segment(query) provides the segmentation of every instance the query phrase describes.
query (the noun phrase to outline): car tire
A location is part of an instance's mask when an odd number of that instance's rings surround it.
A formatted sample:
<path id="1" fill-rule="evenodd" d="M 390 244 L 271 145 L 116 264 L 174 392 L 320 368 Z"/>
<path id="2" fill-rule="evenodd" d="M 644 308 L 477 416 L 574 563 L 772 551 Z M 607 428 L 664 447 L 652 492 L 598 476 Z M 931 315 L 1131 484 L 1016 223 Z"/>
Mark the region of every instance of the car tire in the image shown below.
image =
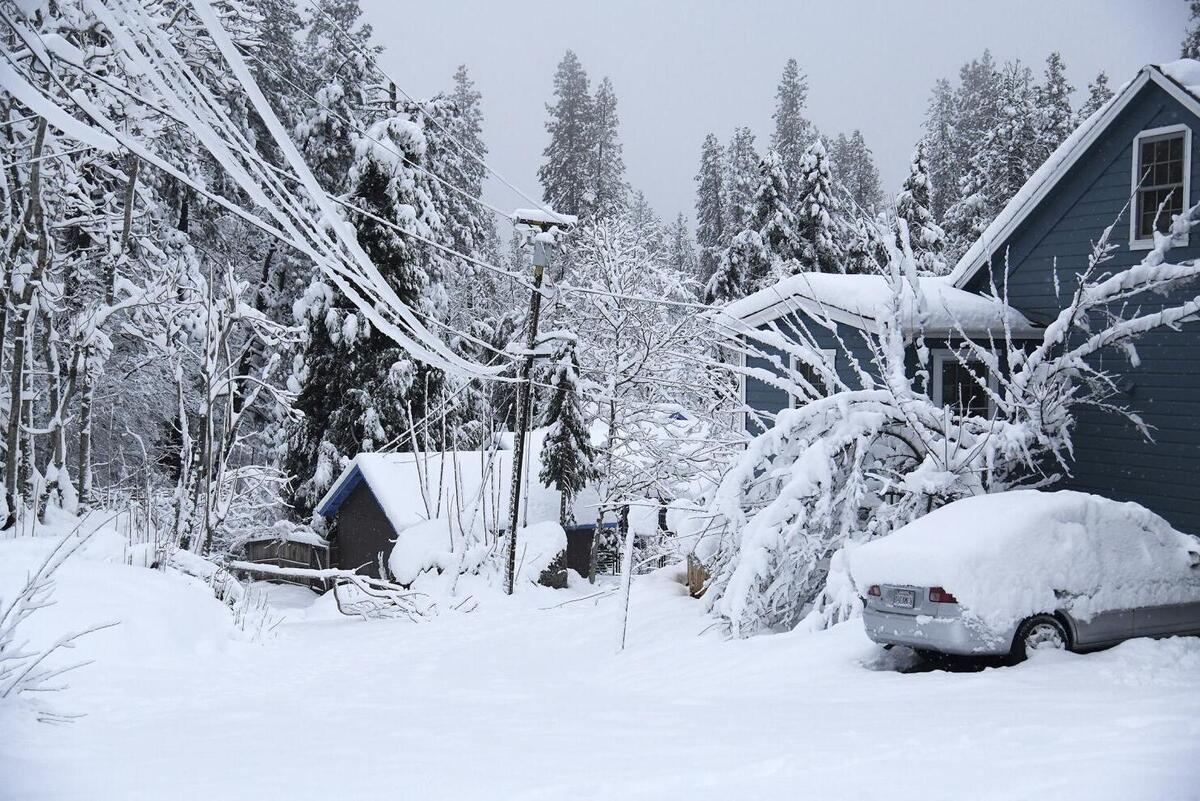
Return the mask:
<path id="1" fill-rule="evenodd" d="M 1025 620 L 1018 629 L 1011 650 L 1012 659 L 1016 662 L 1024 661 L 1031 650 L 1070 650 L 1071 646 L 1069 634 L 1066 627 L 1061 620 L 1052 615 L 1039 614 Z"/>

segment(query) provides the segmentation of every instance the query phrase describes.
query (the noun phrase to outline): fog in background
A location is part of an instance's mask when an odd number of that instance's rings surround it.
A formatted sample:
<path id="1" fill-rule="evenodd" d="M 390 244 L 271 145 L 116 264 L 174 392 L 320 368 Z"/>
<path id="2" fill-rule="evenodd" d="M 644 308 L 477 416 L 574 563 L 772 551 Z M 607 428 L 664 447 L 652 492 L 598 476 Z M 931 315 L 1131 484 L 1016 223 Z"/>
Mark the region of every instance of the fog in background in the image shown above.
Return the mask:
<path id="1" fill-rule="evenodd" d="M 485 0 L 443 0 L 431 3 L 361 0 L 367 18 L 385 49 L 380 63 L 408 92 L 421 97 L 448 88 L 456 65 L 466 63 L 483 97 L 484 132 L 493 168 L 540 201 L 536 172 L 548 139 L 544 126 L 555 67 L 568 47 L 579 55 L 593 86 L 607 74 L 617 92 L 627 180 L 668 220 L 680 211 L 693 219 L 694 181 L 702 138 L 711 131 L 726 142 L 736 124 L 754 128 L 760 153 L 770 138 L 775 89 L 786 60 L 794 56 L 809 79 L 808 117 L 827 135 L 861 129 L 880 169 L 883 188 L 890 199 L 903 179 L 933 83 L 940 77 L 956 78 L 959 66 L 989 47 L 998 63 L 1020 57 L 1040 76 L 1049 51 L 1061 51 L 1076 91 L 1075 106 L 1099 69 L 1107 70 L 1114 90 L 1131 78 L 1142 64 L 1177 59 L 1187 16 L 1184 0 L 1034 0 L 965 2 L 718 2 L 710 0 L 503 3 Z M 493 178 L 485 188 L 485 198 L 506 210 L 529 204 Z"/>

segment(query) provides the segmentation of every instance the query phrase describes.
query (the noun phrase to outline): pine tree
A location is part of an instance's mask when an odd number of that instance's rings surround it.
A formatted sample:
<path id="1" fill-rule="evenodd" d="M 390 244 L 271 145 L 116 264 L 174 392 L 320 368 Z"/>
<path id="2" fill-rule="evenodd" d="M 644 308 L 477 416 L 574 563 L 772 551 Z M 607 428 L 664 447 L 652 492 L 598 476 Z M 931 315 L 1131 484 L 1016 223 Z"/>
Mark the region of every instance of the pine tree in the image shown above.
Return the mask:
<path id="1" fill-rule="evenodd" d="M 824 144 L 818 139 L 805 152 L 796 193 L 798 199 L 795 206 L 798 269 L 802 271 L 825 272 L 842 272 L 844 252 L 839 241 L 840 209 L 833 191 L 833 184 Z"/>
<path id="2" fill-rule="evenodd" d="M 368 52 L 378 52 L 378 48 L 370 44 L 371 26 L 358 23 L 362 13 L 357 0 L 320 0 L 321 13 L 313 13 L 303 50 L 307 63 L 306 75 L 317 76 L 318 83 L 309 90 L 316 99 L 315 106 L 309 101 L 296 128 L 296 135 L 307 161 L 326 190 L 335 193 L 344 191 L 354 153 L 354 143 L 369 118 L 370 88 L 381 84 L 382 80 L 359 50 L 346 42 L 343 31 Z"/>
<path id="3" fill-rule="evenodd" d="M 546 107 L 549 114 L 545 127 L 550 135 L 550 142 L 543 152 L 544 162 L 538 171 L 545 202 L 557 211 L 575 215 L 585 216 L 590 213 L 589 202 L 591 192 L 594 161 L 590 146 L 593 115 L 588 77 L 576 54 L 568 49 L 558 66 L 554 80 L 555 103 Z"/>
<path id="4" fill-rule="evenodd" d="M 975 159 L 970 167 L 960 180 L 959 189 L 959 199 L 948 209 L 944 219 L 948 242 L 949 262 L 954 263 L 981 236 L 991 219 L 990 209 L 985 189 L 986 179 L 979 166 L 979 159 Z"/>
<path id="5" fill-rule="evenodd" d="M 745 230 L 736 235 L 722 253 L 722 258 L 705 286 L 704 303 L 711 305 L 720 305 L 747 295 L 749 276 L 754 273 L 765 273 L 770 267 L 770 260 L 757 231 Z"/>
<path id="6" fill-rule="evenodd" d="M 633 194 L 627 208 L 619 215 L 629 222 L 640 246 L 644 248 L 647 254 L 654 258 L 658 258 L 664 254 L 667 244 L 667 231 L 661 220 L 641 190 L 637 190 Z"/>
<path id="7" fill-rule="evenodd" d="M 855 129 L 850 136 L 840 133 L 828 146 L 828 153 L 835 184 L 841 187 L 853 202 L 854 207 L 869 215 L 879 203 L 882 197 L 878 170 L 873 159 L 873 155 L 860 130 Z"/>
<path id="8" fill-rule="evenodd" d="M 1190 0 L 1189 5 L 1190 13 L 1184 39 L 1181 46 L 1181 58 L 1200 59 L 1200 0 Z"/>
<path id="9" fill-rule="evenodd" d="M 1070 96 L 1075 90 L 1067 81 L 1064 64 L 1060 54 L 1055 50 L 1047 58 L 1044 82 L 1036 88 L 1035 99 L 1037 110 L 1036 130 L 1037 146 L 1033 159 L 1039 165 L 1073 132 L 1075 125 L 1075 116 L 1070 103 Z"/>
<path id="10" fill-rule="evenodd" d="M 747 276 L 749 292 L 756 291 L 768 283 L 781 277 L 790 267 L 784 267 L 785 262 L 793 264 L 800 254 L 799 238 L 797 232 L 797 218 L 788 203 L 789 187 L 780 156 L 772 149 L 763 159 L 760 165 L 760 184 L 754 199 L 754 210 L 748 227 L 758 234 L 763 249 L 766 253 L 766 260 L 751 264 Z"/>
<path id="11" fill-rule="evenodd" d="M 302 478 L 293 498 L 300 515 L 312 507 L 343 462 L 361 451 L 373 451 L 410 430 L 433 410 L 444 387 L 443 374 L 417 361 L 352 310 L 331 291 L 316 282 L 301 305 L 308 327 L 307 342 L 297 377 L 300 389 L 297 405 L 304 419 L 290 437 L 287 463 L 292 474 Z M 393 229 L 395 225 L 435 241 L 444 236 L 443 224 L 437 210 L 433 182 L 414 165 L 428 168 L 429 142 L 422 127 L 421 116 L 415 106 L 373 123 L 360 143 L 350 174 L 350 202 L 365 211 L 349 214 L 360 244 L 403 303 L 427 319 L 443 319 L 446 312 L 442 256 Z M 406 448 L 434 445 L 428 436 L 421 442 L 407 441 Z M 425 432 L 436 437 L 435 425 Z"/>
<path id="12" fill-rule="evenodd" d="M 989 219 L 994 218 L 1008 201 L 1014 196 L 1041 162 L 1038 135 L 1038 119 L 1035 94 L 1030 71 L 1019 62 L 1007 63 L 1001 73 L 999 90 L 1002 112 L 1000 120 L 987 137 L 978 157 L 980 174 L 984 176 L 984 189 Z"/>
<path id="13" fill-rule="evenodd" d="M 940 78 L 935 85 L 927 109 L 923 126 L 925 133 L 924 139 L 929 157 L 931 188 L 930 209 L 936 219 L 942 219 L 948 209 L 957 199 L 958 182 L 962 171 L 959 161 L 956 134 L 957 119 L 955 94 L 950 82 Z"/>
<path id="14" fill-rule="evenodd" d="M 1079 112 L 1078 119 L 1080 123 L 1089 118 L 1097 111 L 1113 96 L 1113 92 L 1109 85 L 1109 80 L 1107 75 L 1104 71 L 1100 71 L 1088 87 L 1088 96 Z"/>
<path id="15" fill-rule="evenodd" d="M 724 162 L 722 147 L 714 134 L 710 133 L 706 136 L 702 145 L 699 170 L 695 178 L 697 185 L 696 203 L 698 259 L 698 279 L 706 284 L 716 270 L 721 258 L 721 251 L 725 234 L 725 207 Z"/>
<path id="16" fill-rule="evenodd" d="M 725 229 L 732 236 L 748 227 L 754 210 L 754 198 L 761 181 L 760 170 L 761 159 L 754 149 L 754 133 L 747 127 L 737 127 L 726 150 L 725 186 L 726 190 L 726 215 Z"/>
<path id="17" fill-rule="evenodd" d="M 929 208 L 931 191 L 926 148 L 923 142 L 918 144 L 910 162 L 910 172 L 896 198 L 896 246 L 902 250 L 902 244 L 899 221 L 903 220 L 907 229 L 909 242 L 918 271 L 925 275 L 944 275 L 947 271 L 947 263 L 944 256 L 945 244 L 945 234 L 935 221 Z"/>
<path id="18" fill-rule="evenodd" d="M 560 494 L 560 523 L 565 526 L 572 522 L 571 500 L 596 477 L 596 455 L 584 413 L 584 394 L 579 375 L 580 367 L 574 338 L 562 340 L 552 359 L 552 371 L 549 381 L 551 387 L 549 401 L 540 425 L 548 428 L 542 447 L 539 479 L 543 485 L 557 489 Z"/>
<path id="19" fill-rule="evenodd" d="M 628 188 L 625 182 L 622 149 L 618 134 L 617 100 L 611 81 L 606 76 L 597 87 L 592 106 L 592 113 L 588 137 L 592 155 L 590 213 L 598 218 L 614 216 L 622 211 L 627 201 Z"/>
<path id="20" fill-rule="evenodd" d="M 686 217 L 680 212 L 667 231 L 667 265 L 680 275 L 694 280 L 698 273 L 698 263 Z"/>
<path id="21" fill-rule="evenodd" d="M 795 58 L 787 60 L 776 94 L 777 104 L 773 117 L 775 125 L 770 146 L 778 153 L 783 164 L 784 172 L 791 186 L 797 188 L 805 152 L 816 136 L 812 124 L 804 115 L 808 91 L 806 76 L 800 70 Z M 794 195 L 790 200 L 794 202 Z"/>

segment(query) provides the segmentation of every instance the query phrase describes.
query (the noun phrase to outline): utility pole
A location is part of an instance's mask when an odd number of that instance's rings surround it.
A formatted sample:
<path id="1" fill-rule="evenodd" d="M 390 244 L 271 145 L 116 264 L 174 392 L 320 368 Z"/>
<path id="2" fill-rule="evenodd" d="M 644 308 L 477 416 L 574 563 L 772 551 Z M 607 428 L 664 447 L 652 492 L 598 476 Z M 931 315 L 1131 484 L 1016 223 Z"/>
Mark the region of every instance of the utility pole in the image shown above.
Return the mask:
<path id="1" fill-rule="evenodd" d="M 519 209 L 514 215 L 516 227 L 539 232 L 534 238 L 533 259 L 533 283 L 530 302 L 530 311 L 525 353 L 519 376 L 516 426 L 510 492 L 509 538 L 505 574 L 505 592 L 511 596 L 514 590 L 517 548 L 517 531 L 520 520 L 520 503 L 532 399 L 531 381 L 537 337 L 542 295 L 541 288 L 545 270 L 548 266 L 554 242 L 553 234 L 555 230 L 567 231 L 577 222 L 573 216 Z"/>

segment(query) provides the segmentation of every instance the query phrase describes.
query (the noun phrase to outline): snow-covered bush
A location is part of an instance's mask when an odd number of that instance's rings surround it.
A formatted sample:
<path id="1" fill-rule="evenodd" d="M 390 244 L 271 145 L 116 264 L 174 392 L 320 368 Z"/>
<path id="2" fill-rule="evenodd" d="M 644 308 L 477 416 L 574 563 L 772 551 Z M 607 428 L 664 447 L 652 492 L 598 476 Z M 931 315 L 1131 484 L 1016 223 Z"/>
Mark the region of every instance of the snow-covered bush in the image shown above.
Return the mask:
<path id="1" fill-rule="evenodd" d="M 1149 292 L 1164 294 L 1200 277 L 1200 265 L 1166 263 L 1172 238 L 1185 235 L 1198 218 L 1196 207 L 1175 219 L 1172 229 L 1138 265 L 1108 275 L 1102 269 L 1114 246 L 1109 244 L 1110 227 L 1097 243 L 1069 301 L 1034 346 L 1014 340 L 1006 323 L 1003 340 L 976 342 L 962 334 L 957 356 L 991 403 L 988 417 L 943 407 L 927 395 L 930 356 L 922 326 L 926 305 L 904 222 L 898 220 L 898 243 L 884 269 L 890 291 L 877 333 L 864 334 L 874 365 L 859 364 L 845 341 L 840 345 L 856 376 L 854 383 L 843 380 L 827 361 L 804 323 L 762 331 L 740 330 L 743 340 L 730 343 L 775 365 L 773 371 L 740 369 L 785 389 L 805 402 L 785 411 L 738 456 L 712 496 L 709 513 L 723 525 L 696 548 L 712 572 L 706 596 L 713 612 L 725 619 L 735 637 L 796 625 L 806 617 L 818 628 L 859 612 L 859 603 L 838 552 L 848 543 L 878 537 L 958 498 L 1022 487 L 1050 486 L 1070 469 L 1074 412 L 1084 404 L 1107 409 L 1142 425 L 1135 414 L 1114 402 L 1115 378 L 1090 359 L 1104 348 L 1123 348 L 1137 364 L 1133 341 L 1148 330 L 1173 325 L 1200 310 L 1200 297 L 1166 304 L 1146 313 L 1126 302 Z M 999 306 L 998 319 L 1009 321 L 1007 300 L 993 289 L 991 301 Z M 906 364 L 906 348 L 916 345 L 916 364 Z M 832 319 L 814 322 L 837 333 Z M 789 356 L 803 369 L 791 369 Z"/>

